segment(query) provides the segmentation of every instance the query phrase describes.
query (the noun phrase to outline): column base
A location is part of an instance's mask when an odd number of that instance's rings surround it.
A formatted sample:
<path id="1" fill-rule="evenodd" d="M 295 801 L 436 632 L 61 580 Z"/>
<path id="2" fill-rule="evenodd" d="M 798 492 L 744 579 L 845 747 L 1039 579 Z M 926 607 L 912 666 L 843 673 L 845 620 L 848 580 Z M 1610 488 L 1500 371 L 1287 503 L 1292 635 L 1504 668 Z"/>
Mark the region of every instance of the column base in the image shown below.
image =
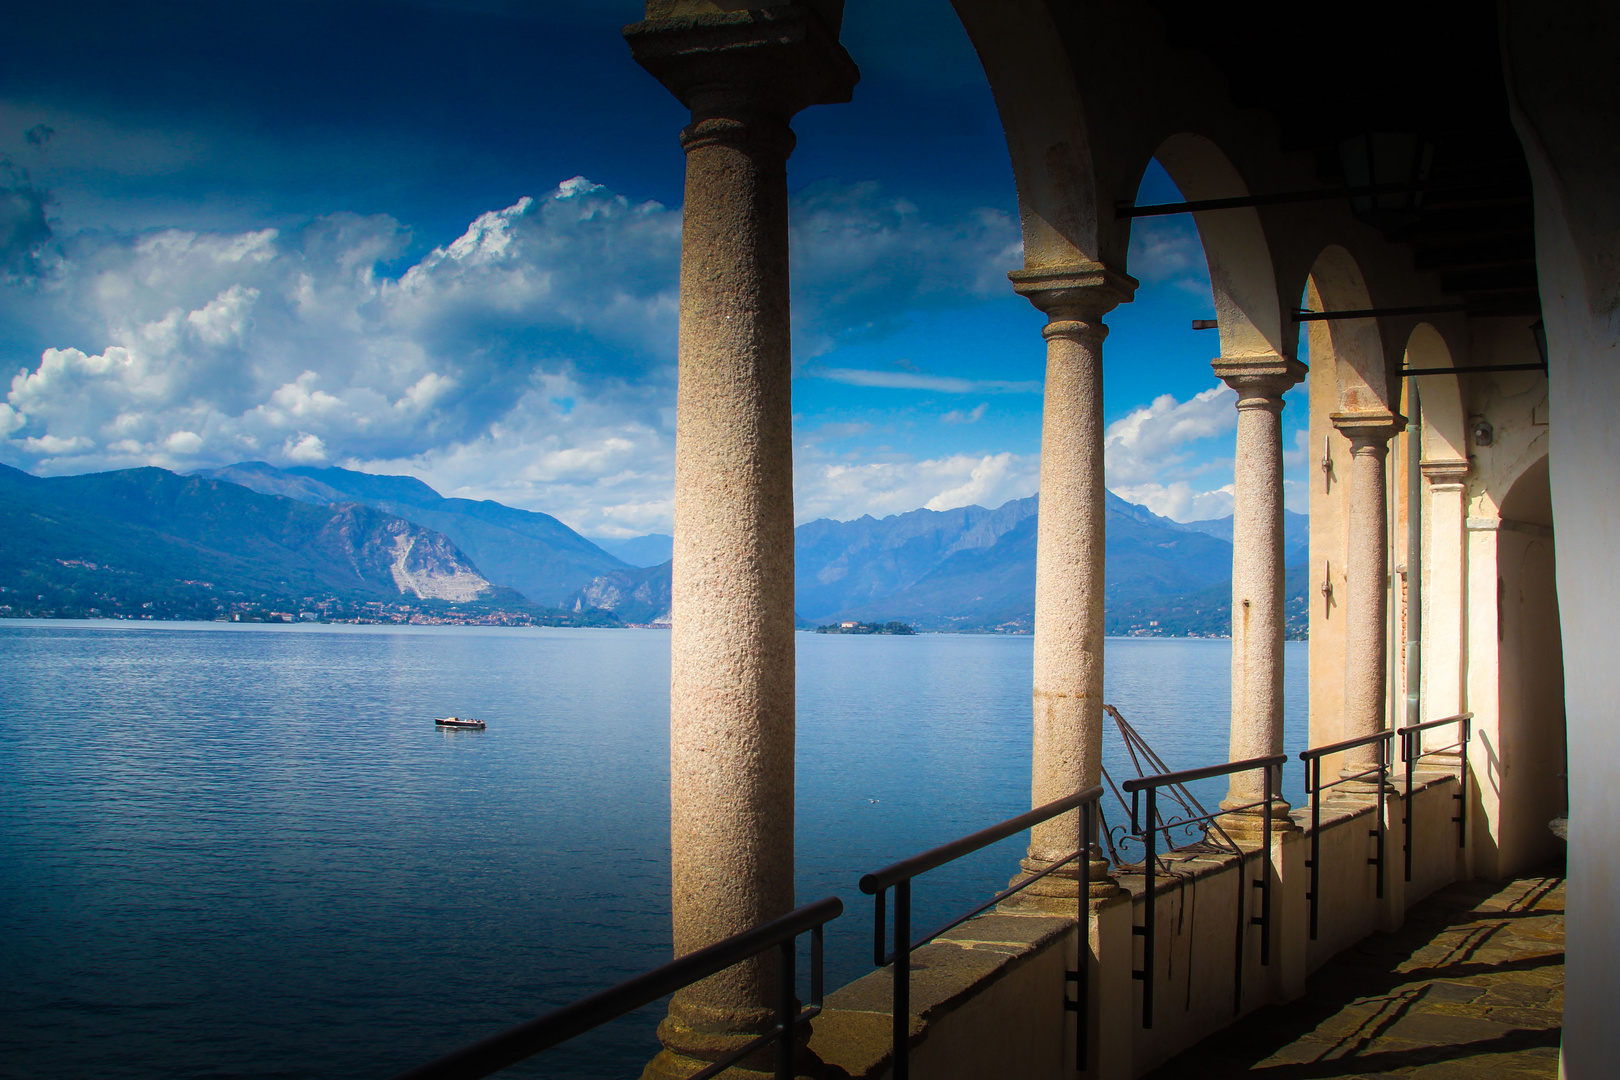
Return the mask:
<path id="1" fill-rule="evenodd" d="M 1351 766 L 1341 770 L 1339 783 L 1328 791 L 1342 794 L 1363 795 L 1377 795 L 1381 790 L 1386 793 L 1397 791 L 1393 781 L 1393 769 L 1391 773 L 1391 779 L 1381 785 L 1376 775 L 1368 776 L 1357 779 L 1348 779 L 1373 767 L 1369 766 Z"/>
<path id="2" fill-rule="evenodd" d="M 642 1073 L 642 1080 L 684 1080 L 756 1038 L 774 1024 L 774 1014 L 761 1014 L 762 1019 L 748 1024 L 734 1020 L 727 1025 L 723 1020 L 712 1025 L 692 1026 L 668 1015 L 658 1026 L 657 1033 L 665 1048 L 650 1061 Z M 727 1070 L 722 1075 L 740 1080 L 770 1080 L 774 1075 L 774 1044 L 768 1044 Z M 794 1077 L 798 1080 L 821 1080 L 825 1070 L 822 1062 L 807 1046 L 813 1025 L 805 1024 L 798 1028 Z"/>
<path id="3" fill-rule="evenodd" d="M 1076 909 L 1079 875 L 1071 864 L 1035 882 L 999 906 L 1007 910 L 1073 915 Z M 1087 901 L 1092 906 L 1123 893 L 1117 881 L 1109 872 L 1109 863 L 1093 845 L 1090 858 L 1091 878 Z M 1016 885 L 1051 865 L 1047 861 L 1026 857 L 1020 861 L 1021 873 L 1010 880 L 1009 885 Z"/>
<path id="4" fill-rule="evenodd" d="M 1280 797 L 1275 797 L 1268 808 L 1253 806 L 1242 810 L 1226 811 L 1213 820 L 1233 839 L 1241 842 L 1259 844 L 1263 842 L 1265 833 L 1265 809 L 1269 809 L 1270 823 L 1273 836 L 1283 833 L 1299 831 L 1299 827 L 1290 816 L 1291 809 L 1290 804 Z M 1227 809 L 1224 803 L 1222 809 Z"/>

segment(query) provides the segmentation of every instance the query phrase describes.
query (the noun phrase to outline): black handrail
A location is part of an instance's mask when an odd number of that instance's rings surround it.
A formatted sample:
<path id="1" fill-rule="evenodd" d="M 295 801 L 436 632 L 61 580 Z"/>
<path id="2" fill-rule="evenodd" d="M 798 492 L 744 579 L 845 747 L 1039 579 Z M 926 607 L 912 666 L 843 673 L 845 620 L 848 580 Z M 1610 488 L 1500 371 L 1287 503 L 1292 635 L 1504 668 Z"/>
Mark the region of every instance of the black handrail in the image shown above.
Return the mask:
<path id="1" fill-rule="evenodd" d="M 690 1080 L 707 1080 L 770 1043 L 775 1042 L 775 1080 L 793 1080 L 796 1028 L 820 1013 L 823 994 L 823 926 L 843 913 L 843 903 L 836 897 L 828 897 L 687 955 L 586 998 L 543 1015 L 398 1075 L 394 1080 L 480 1080 L 774 947 L 778 948 L 776 1022 L 770 1030 L 693 1076 Z M 796 939 L 807 930 L 811 933 L 811 1002 L 801 1011 L 794 1000 Z"/>
<path id="2" fill-rule="evenodd" d="M 1072 1002 L 1064 991 L 1065 1008 L 1076 1013 L 1076 1069 L 1084 1072 L 1088 1054 L 1087 1034 L 1090 957 L 1086 911 L 1090 881 L 1090 849 L 1093 833 L 1093 813 L 1104 789 L 1099 785 L 1036 808 L 1018 816 L 863 876 L 858 884 L 863 893 L 875 896 L 874 939 L 874 966 L 894 965 L 891 1080 L 909 1080 L 910 954 L 942 934 L 1004 900 L 1078 858 L 1083 866 L 1077 883 L 1078 955 L 1077 970 L 1065 973 L 1078 986 Z M 964 914 L 941 925 L 913 941 L 910 937 L 910 887 L 912 878 L 1076 808 L 1081 812 L 1081 845 L 1075 853 L 1022 880 Z M 895 888 L 893 950 L 885 949 L 886 891 Z"/>
<path id="3" fill-rule="evenodd" d="M 1306 765 L 1306 792 L 1310 796 L 1311 840 L 1310 858 L 1307 864 L 1310 870 L 1309 909 L 1309 934 L 1311 941 L 1318 938 L 1321 846 L 1320 807 L 1321 792 L 1342 783 L 1363 779 L 1378 774 L 1379 803 L 1388 785 L 1389 745 L 1395 732 L 1383 731 L 1301 751 L 1300 758 Z M 1378 745 L 1378 762 L 1373 768 L 1349 775 L 1343 775 L 1337 780 L 1325 784 L 1321 782 L 1321 762 L 1323 757 L 1374 744 Z M 1386 827 L 1383 809 L 1380 804 L 1375 810 L 1376 828 L 1368 833 L 1377 839 L 1376 855 L 1367 862 L 1376 866 L 1376 898 L 1382 899 L 1384 895 Z"/>
<path id="4" fill-rule="evenodd" d="M 1466 836 L 1468 749 L 1471 733 L 1472 712 L 1465 712 L 1456 715 L 1400 728 L 1398 732 L 1401 738 L 1401 759 L 1405 767 L 1405 799 L 1404 803 L 1405 847 L 1404 854 L 1405 880 L 1411 882 L 1412 876 L 1414 822 L 1411 808 L 1413 775 L 1417 762 L 1424 757 L 1454 749 L 1459 750 L 1459 777 L 1458 790 L 1452 797 L 1459 802 L 1458 815 L 1453 819 L 1458 825 L 1458 848 L 1466 848 Z M 1453 723 L 1458 725 L 1459 743 L 1433 750 L 1416 752 L 1418 745 L 1415 736 L 1422 732 Z"/>
<path id="5" fill-rule="evenodd" d="M 1286 753 L 1235 762 L 1126 780 L 1122 788 L 1132 796 L 1131 813 L 1131 832 L 1142 835 L 1144 844 L 1145 909 L 1143 927 L 1133 927 L 1133 932 L 1143 938 L 1143 969 L 1131 972 L 1143 985 L 1142 1013 L 1144 1029 L 1152 1029 L 1155 946 L 1156 883 L 1157 861 L 1156 838 L 1158 832 L 1191 824 L 1200 819 L 1190 819 L 1170 825 L 1157 825 L 1157 792 L 1160 787 L 1187 784 L 1198 780 L 1256 770 L 1262 771 L 1262 801 L 1223 809 L 1220 813 L 1237 813 L 1257 806 L 1262 808 L 1263 831 L 1262 878 L 1253 884 L 1262 891 L 1261 914 L 1249 921 L 1262 927 L 1261 963 L 1269 966 L 1270 952 L 1271 874 L 1270 860 L 1271 838 L 1271 806 L 1273 799 L 1273 770 L 1287 761 Z M 1146 793 L 1146 829 L 1138 825 L 1138 792 Z M 1237 959 L 1237 1009 L 1241 1008 L 1241 976 L 1242 958 L 1240 953 Z M 1239 847 L 1240 889 L 1240 920 L 1243 895 L 1241 877 L 1245 856 Z M 1218 815 L 1211 813 L 1202 817 L 1213 822 Z"/>

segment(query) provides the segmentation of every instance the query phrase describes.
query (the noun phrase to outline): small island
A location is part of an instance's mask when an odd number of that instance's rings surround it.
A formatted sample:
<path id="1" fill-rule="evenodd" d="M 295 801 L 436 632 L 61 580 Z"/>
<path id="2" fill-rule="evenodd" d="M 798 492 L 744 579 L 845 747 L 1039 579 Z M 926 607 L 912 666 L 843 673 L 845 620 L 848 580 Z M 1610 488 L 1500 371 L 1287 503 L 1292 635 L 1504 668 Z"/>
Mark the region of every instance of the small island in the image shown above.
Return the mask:
<path id="1" fill-rule="evenodd" d="M 894 621 L 883 623 L 870 623 L 849 621 L 816 627 L 815 632 L 823 634 L 872 634 L 895 635 L 912 635 L 916 632 L 912 627 L 902 622 Z"/>

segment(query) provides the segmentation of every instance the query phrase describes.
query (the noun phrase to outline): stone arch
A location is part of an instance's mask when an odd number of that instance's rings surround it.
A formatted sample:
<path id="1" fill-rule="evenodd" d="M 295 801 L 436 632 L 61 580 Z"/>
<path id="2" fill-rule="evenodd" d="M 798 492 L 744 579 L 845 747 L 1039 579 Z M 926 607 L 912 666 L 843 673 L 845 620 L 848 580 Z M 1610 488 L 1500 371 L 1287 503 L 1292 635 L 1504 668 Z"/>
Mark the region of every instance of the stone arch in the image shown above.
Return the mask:
<path id="1" fill-rule="evenodd" d="M 981 60 L 1004 127 L 1017 190 L 1026 269 L 1039 270 L 1101 260 L 1098 187 L 1086 117 L 1063 42 L 1043 0 L 951 0 Z"/>
<path id="2" fill-rule="evenodd" d="M 1493 824 L 1484 851 L 1487 872 L 1497 876 L 1519 873 L 1557 854 L 1559 845 L 1548 828 L 1549 820 L 1565 813 L 1566 793 L 1562 777 L 1567 771 L 1561 627 L 1555 579 L 1554 533 L 1548 456 L 1543 454 L 1520 471 L 1502 498 L 1495 536 L 1497 643 L 1494 717 L 1485 717 L 1484 743 L 1492 751 L 1484 764 L 1489 785 L 1482 795 L 1499 801 L 1486 811 Z"/>
<path id="3" fill-rule="evenodd" d="M 1393 396 L 1380 329 L 1375 318 L 1309 322 L 1309 350 L 1314 376 L 1332 375 L 1338 384 L 1337 409 L 1344 412 L 1395 411 L 1400 402 Z M 1319 311 L 1365 310 L 1374 307 L 1361 267 L 1347 249 L 1331 244 L 1318 256 L 1310 272 L 1305 288 L 1306 308 Z"/>
<path id="4" fill-rule="evenodd" d="M 1455 461 L 1466 459 L 1466 414 L 1457 375 L 1438 374 L 1414 378 L 1419 391 L 1423 416 L 1422 459 L 1434 461 L 1442 460 Z M 1441 333 L 1430 323 L 1420 321 L 1409 336 L 1405 351 L 1406 365 L 1415 368 L 1450 368 L 1455 366 L 1451 351 Z"/>
<path id="5" fill-rule="evenodd" d="M 1283 316 L 1270 249 L 1257 209 L 1250 207 L 1193 214 L 1208 265 L 1219 326 L 1221 356 L 1228 358 L 1287 354 Z M 1229 157 L 1209 137 L 1182 132 L 1163 141 L 1154 155 L 1188 201 L 1237 197 L 1251 194 Z"/>

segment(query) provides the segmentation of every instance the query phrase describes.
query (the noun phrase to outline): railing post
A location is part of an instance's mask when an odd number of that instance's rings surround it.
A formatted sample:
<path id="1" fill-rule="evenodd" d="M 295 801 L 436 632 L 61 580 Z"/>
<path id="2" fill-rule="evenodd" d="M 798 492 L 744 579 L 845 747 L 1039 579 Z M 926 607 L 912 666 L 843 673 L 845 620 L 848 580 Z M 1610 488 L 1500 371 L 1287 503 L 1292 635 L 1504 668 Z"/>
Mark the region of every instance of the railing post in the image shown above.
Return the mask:
<path id="1" fill-rule="evenodd" d="M 1466 823 L 1469 804 L 1467 797 L 1467 777 L 1470 769 L 1469 758 L 1469 744 L 1471 732 L 1471 716 L 1466 715 L 1459 720 L 1460 728 L 1459 783 L 1458 795 L 1459 801 L 1458 821 L 1459 849 L 1466 849 Z"/>
<path id="2" fill-rule="evenodd" d="M 910 943 L 910 907 L 911 879 L 907 878 L 896 883 L 894 907 L 893 1018 L 893 1080 L 908 1080 L 909 1075 Z"/>
<path id="3" fill-rule="evenodd" d="M 1270 812 L 1273 794 L 1272 767 L 1268 765 L 1263 770 L 1264 775 L 1263 790 L 1264 804 L 1268 812 L 1264 815 L 1263 842 L 1261 865 L 1261 910 L 1259 922 L 1262 929 L 1261 950 L 1261 966 L 1269 966 L 1271 947 L 1271 888 L 1272 866 L 1271 860 L 1272 820 Z"/>
<path id="4" fill-rule="evenodd" d="M 1320 816 L 1321 790 L 1321 756 L 1308 759 L 1311 827 L 1311 842 L 1309 912 L 1309 935 L 1311 940 L 1318 940 L 1318 913 L 1320 890 L 1321 833 Z M 1308 756 L 1302 752 L 1302 759 Z"/>
<path id="5" fill-rule="evenodd" d="M 1381 739 L 1374 744 L 1378 747 L 1378 777 L 1377 794 L 1375 802 L 1376 836 L 1376 898 L 1382 900 L 1385 892 L 1386 817 L 1385 811 L 1387 806 L 1386 792 L 1387 788 L 1389 747 L 1387 740 Z"/>
<path id="6" fill-rule="evenodd" d="M 776 977 L 776 1021 L 779 1028 L 775 1048 L 775 1080 L 794 1080 L 794 1052 L 797 1032 L 793 1020 L 797 1011 L 795 1006 L 796 958 L 795 939 L 789 939 L 779 944 Z"/>
<path id="7" fill-rule="evenodd" d="M 1094 832 L 1095 800 L 1089 800 L 1080 806 L 1082 824 L 1080 866 L 1076 868 L 1080 876 L 1080 887 L 1077 898 L 1077 985 L 1074 1009 L 1076 1017 L 1076 1071 L 1088 1071 L 1089 1059 L 1090 977 L 1091 973 L 1089 904 L 1092 870 L 1089 850 Z"/>
<path id="8" fill-rule="evenodd" d="M 1148 787 L 1146 794 L 1146 824 L 1144 832 L 1145 857 L 1144 870 L 1145 886 L 1144 923 L 1142 928 L 1143 944 L 1143 966 L 1140 977 L 1143 984 L 1143 1029 L 1151 1029 L 1153 1013 L 1155 924 L 1156 860 L 1156 787 Z"/>
<path id="9" fill-rule="evenodd" d="M 1401 756 L 1405 769 L 1403 812 L 1405 832 L 1404 855 L 1404 880 L 1410 882 L 1412 877 L 1414 828 L 1412 805 L 1413 781 L 1417 755 L 1413 753 L 1413 733 L 1403 730 L 1399 736 L 1401 743 Z"/>

